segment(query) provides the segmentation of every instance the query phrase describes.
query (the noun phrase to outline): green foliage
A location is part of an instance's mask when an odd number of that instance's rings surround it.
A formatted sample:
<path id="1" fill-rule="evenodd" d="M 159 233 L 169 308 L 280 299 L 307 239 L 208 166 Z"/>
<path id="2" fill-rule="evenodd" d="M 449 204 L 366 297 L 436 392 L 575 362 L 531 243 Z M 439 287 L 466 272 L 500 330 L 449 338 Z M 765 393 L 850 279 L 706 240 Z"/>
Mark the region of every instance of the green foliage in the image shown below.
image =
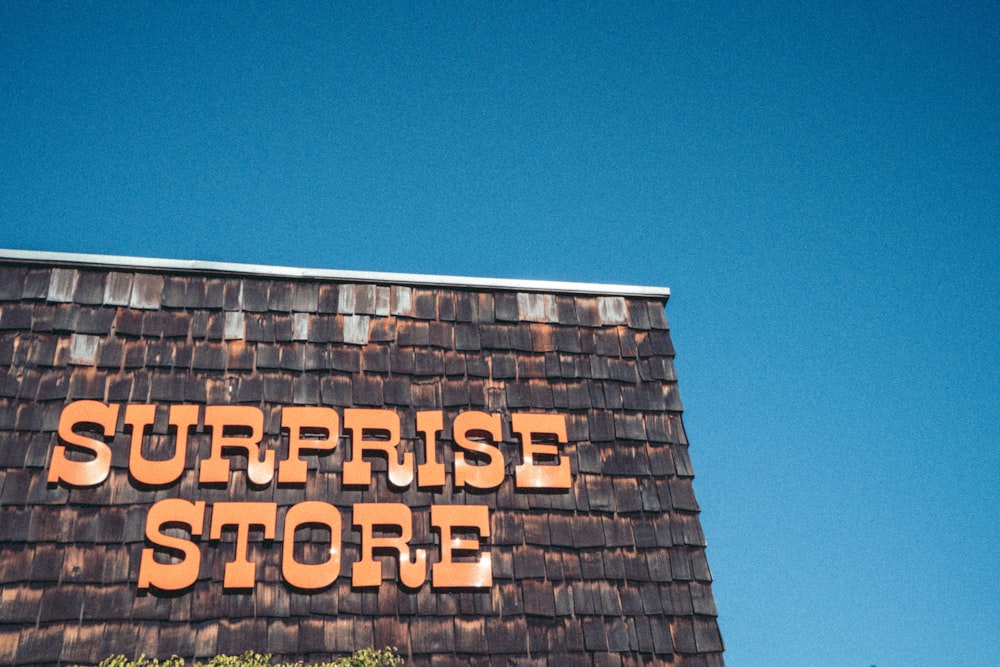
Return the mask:
<path id="1" fill-rule="evenodd" d="M 396 667 L 403 664 L 403 660 L 396 652 L 395 647 L 388 647 L 378 650 L 365 648 L 349 657 L 343 658 L 331 663 L 326 663 L 316 667 Z"/>
<path id="2" fill-rule="evenodd" d="M 260 654 L 253 651 L 248 651 L 239 656 L 218 655 L 212 658 L 206 663 L 196 662 L 193 667 L 397 667 L 404 662 L 394 647 L 387 647 L 379 650 L 367 648 L 356 652 L 351 656 L 337 659 L 331 662 L 324 662 L 311 665 L 304 665 L 300 662 L 296 663 L 271 663 L 271 654 Z M 97 667 L 183 667 L 185 663 L 184 659 L 174 656 L 164 660 L 148 659 L 143 655 L 133 660 L 120 655 L 104 659 Z"/>
<path id="3" fill-rule="evenodd" d="M 127 659 L 124 655 L 119 655 L 110 657 L 99 663 L 99 667 L 183 667 L 184 663 L 184 659 L 174 656 L 165 660 L 148 659 L 142 654 L 138 659 L 134 660 Z"/>

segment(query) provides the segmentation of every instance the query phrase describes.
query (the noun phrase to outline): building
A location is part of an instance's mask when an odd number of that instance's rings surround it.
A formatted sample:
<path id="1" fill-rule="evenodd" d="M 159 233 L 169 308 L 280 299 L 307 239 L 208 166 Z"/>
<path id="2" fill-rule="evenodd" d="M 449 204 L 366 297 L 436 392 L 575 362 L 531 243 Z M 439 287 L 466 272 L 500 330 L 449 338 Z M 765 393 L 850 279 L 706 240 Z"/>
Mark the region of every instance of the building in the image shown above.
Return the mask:
<path id="1" fill-rule="evenodd" d="M 92 664 L 112 654 L 201 658 L 253 649 L 286 660 L 318 661 L 368 646 L 395 646 L 411 665 L 722 665 L 723 646 L 716 617 L 664 306 L 670 292 L 657 288 L 346 272 L 0 250 L 0 664 Z"/>

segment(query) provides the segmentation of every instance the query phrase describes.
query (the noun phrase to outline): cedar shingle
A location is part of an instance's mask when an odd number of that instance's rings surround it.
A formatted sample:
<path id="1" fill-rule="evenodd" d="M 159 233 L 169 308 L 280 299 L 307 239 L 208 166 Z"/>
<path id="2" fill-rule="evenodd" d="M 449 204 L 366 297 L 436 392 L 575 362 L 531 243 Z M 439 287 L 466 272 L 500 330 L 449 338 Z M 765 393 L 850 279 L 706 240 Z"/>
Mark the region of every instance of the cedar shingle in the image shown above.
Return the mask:
<path id="1" fill-rule="evenodd" d="M 115 329 L 117 335 L 130 336 L 140 336 L 142 333 L 142 328 L 143 312 L 139 310 L 124 309 L 120 309 L 117 315 Z"/>
<path id="2" fill-rule="evenodd" d="M 268 297 L 269 281 L 250 279 L 242 279 L 241 302 L 243 309 L 250 312 L 266 312 L 268 309 Z M 227 308 L 227 310 L 236 310 L 236 308 Z"/>
<path id="3" fill-rule="evenodd" d="M 165 307 L 190 308 L 221 308 L 221 284 L 217 281 L 206 281 L 200 278 L 188 277 L 183 280 L 184 288 L 183 300 L 178 306 L 168 306 L 165 293 L 164 302 Z M 211 296 L 207 291 L 208 285 L 212 285 Z"/>
<path id="4" fill-rule="evenodd" d="M 40 300 L 45 299 L 48 289 L 50 275 L 50 271 L 46 269 L 44 270 L 29 270 L 25 277 L 22 293 L 22 298 L 28 300 Z"/>
<path id="5" fill-rule="evenodd" d="M 655 646 L 651 628 L 648 618 L 639 613 L 630 618 L 635 631 L 637 646 L 640 653 L 645 654 L 652 654 L 655 650 Z"/>
<path id="6" fill-rule="evenodd" d="M 666 316 L 664 306 L 662 303 L 651 301 L 647 302 L 647 311 L 651 328 L 664 329 L 669 329 L 669 325 Z"/>
<path id="7" fill-rule="evenodd" d="M 531 392 L 530 385 L 524 382 L 513 381 L 506 383 L 506 405 L 513 410 L 531 407 Z"/>
<path id="8" fill-rule="evenodd" d="M 413 652 L 419 654 L 440 654 L 450 652 L 455 642 L 454 622 L 449 618 L 442 618 L 436 619 L 426 618 L 421 620 L 417 630 L 411 634 Z"/>
<path id="9" fill-rule="evenodd" d="M 627 320 L 625 300 L 622 296 L 601 296 L 597 298 L 598 313 L 601 321 L 604 325 L 614 324 L 625 324 Z"/>
<path id="10" fill-rule="evenodd" d="M 70 625 L 65 627 L 62 650 L 60 656 L 61 661 L 74 664 L 92 664 L 107 656 L 101 655 L 103 628 L 92 626 L 76 626 Z M 9 662 L 13 665 L 13 655 Z"/>
<path id="11" fill-rule="evenodd" d="M 517 375 L 517 360 L 514 355 L 505 353 L 495 353 L 488 358 L 491 365 L 491 377 L 498 380 L 515 378 Z"/>
<path id="12" fill-rule="evenodd" d="M 105 284 L 105 273 L 87 271 L 78 274 L 77 282 L 73 300 L 77 303 L 88 305 L 98 305 L 102 303 L 104 294 Z"/>
<path id="13" fill-rule="evenodd" d="M 484 654 L 488 651 L 485 618 L 454 618 L 454 647 L 457 653 Z"/>
<path id="14" fill-rule="evenodd" d="M 423 376 L 444 375 L 444 358 L 442 353 L 438 350 L 423 350 L 417 349 L 414 354 L 414 374 Z"/>
<path id="15" fill-rule="evenodd" d="M 415 288 L 412 292 L 411 297 L 412 307 L 410 312 L 415 318 L 427 320 L 434 319 L 437 311 L 437 292 L 431 289 L 419 288 Z"/>
<path id="16" fill-rule="evenodd" d="M 626 316 L 629 327 L 633 329 L 645 330 L 651 327 L 649 312 L 649 308 L 658 308 L 662 313 L 663 309 L 662 305 L 652 301 L 644 301 L 636 299 L 629 299 L 626 304 Z"/>
<path id="17" fill-rule="evenodd" d="M 489 323 L 478 324 L 478 330 L 481 348 L 486 350 L 491 349 L 506 350 L 510 349 L 510 342 L 509 327 L 505 325 Z"/>
<path id="18" fill-rule="evenodd" d="M 323 653 L 327 651 L 324 636 L 325 632 L 323 619 L 313 618 L 300 618 L 298 630 L 298 642 L 300 652 L 308 654 L 311 653 Z M 303 617 L 308 614 L 302 614 Z"/>
<path id="19" fill-rule="evenodd" d="M 518 309 L 518 300 L 515 294 L 507 292 L 496 292 L 493 296 L 493 306 L 494 316 L 497 321 L 517 321 L 519 316 Z"/>
<path id="20" fill-rule="evenodd" d="M 402 347 L 427 347 L 430 343 L 430 326 L 428 322 L 408 320 L 399 320 L 397 323 L 397 344 Z"/>
<path id="21" fill-rule="evenodd" d="M 375 377 L 370 378 L 362 376 L 353 378 L 352 392 L 354 403 L 360 406 L 382 406 L 384 402 L 382 391 L 383 382 L 381 378 Z"/>
<path id="22" fill-rule="evenodd" d="M 442 404 L 446 407 L 455 407 L 468 406 L 470 402 L 469 384 L 462 381 L 445 381 L 442 385 Z"/>
<path id="23" fill-rule="evenodd" d="M 712 577 L 707 561 L 704 548 L 689 550 L 693 575 L 696 580 L 703 582 L 712 582 Z"/>
<path id="24" fill-rule="evenodd" d="M 42 626 L 35 629 L 31 632 L 22 632 L 17 652 L 17 663 L 32 664 L 56 664 L 60 656 L 64 639 L 63 630 L 59 624 L 52 626 Z"/>
<path id="25" fill-rule="evenodd" d="M 65 585 L 46 592 L 42 598 L 38 618 L 39 622 L 46 623 L 57 621 L 67 621 L 76 619 L 81 616 L 81 611 L 85 603 L 85 591 L 82 587 Z"/>
<path id="26" fill-rule="evenodd" d="M 524 545 L 513 547 L 514 565 L 514 574 L 517 579 L 524 579 L 543 578 L 545 573 L 544 558 L 544 550 L 530 545 Z"/>
<path id="27" fill-rule="evenodd" d="M 697 651 L 706 653 L 711 652 L 721 652 L 724 647 L 718 627 L 717 623 L 714 619 L 694 617 L 693 621 L 694 625 L 693 632 Z"/>
<path id="28" fill-rule="evenodd" d="M 117 314 L 116 309 L 104 308 L 80 309 L 76 322 L 76 332 L 80 333 L 89 334 L 107 335 L 110 331 Z"/>
<path id="29" fill-rule="evenodd" d="M 22 293 L 27 270 L 25 267 L 3 267 L 0 271 L 0 301 L 17 301 L 22 298 Z"/>
<path id="30" fill-rule="evenodd" d="M 480 332 L 478 328 L 471 324 L 459 324 L 455 326 L 454 337 L 455 349 L 461 351 L 477 351 L 481 349 L 481 343 Z"/>
<path id="31" fill-rule="evenodd" d="M 454 349 L 453 325 L 443 322 L 433 321 L 429 323 L 430 346 L 435 348 L 448 349 Z"/>
<path id="32" fill-rule="evenodd" d="M 4 557 L 0 562 L 0 583 L 7 584 L 21 582 L 27 582 L 30 578 L 34 548 L 27 545 L 14 543 L 6 546 Z M 17 523 L 19 529 L 17 535 L 10 538 L 12 542 L 23 542 L 27 532 L 26 527 L 27 521 Z M 21 590 L 10 586 L 5 586 L 1 591 L 6 595 L 10 596 L 17 595 L 16 591 Z M 0 616 L 4 616 L 2 620 L 14 620 L 12 616 L 6 614 L 5 604 L 0 604 Z"/>
<path id="33" fill-rule="evenodd" d="M 527 641 L 527 627 L 523 618 L 506 619 L 492 618 L 486 618 L 487 643 L 491 654 L 496 655 L 519 655 L 525 652 Z"/>
<path id="34" fill-rule="evenodd" d="M 279 618 L 270 622 L 267 627 L 267 651 L 270 653 L 281 654 L 294 654 L 299 652 L 298 623 Z"/>
<path id="35" fill-rule="evenodd" d="M 270 283 L 268 298 L 268 309 L 272 311 L 287 312 L 292 311 L 294 284 L 280 281 L 274 281 Z"/>
<path id="36" fill-rule="evenodd" d="M 605 550 L 603 554 L 603 559 L 604 575 L 607 579 L 614 580 L 621 580 L 625 579 L 624 559 L 620 550 Z"/>
<path id="37" fill-rule="evenodd" d="M 555 600 L 551 582 L 543 580 L 526 580 L 521 583 L 522 591 L 524 598 L 524 612 L 529 615 L 551 617 L 555 616 Z"/>
<path id="38" fill-rule="evenodd" d="M 688 585 L 692 602 L 692 609 L 694 613 L 704 615 L 713 616 L 717 616 L 717 611 L 709 584 L 701 582 L 692 581 Z"/>
<path id="39" fill-rule="evenodd" d="M 162 299 L 162 303 L 165 308 L 184 308 L 187 304 L 188 280 L 183 277 L 175 276 L 169 276 L 165 278 L 163 286 Z"/>
<path id="40" fill-rule="evenodd" d="M 668 549 L 671 574 L 672 578 L 676 580 L 687 581 L 692 579 L 692 573 L 686 549 L 677 547 Z"/>
<path id="41" fill-rule="evenodd" d="M 451 378 L 463 378 L 466 374 L 466 362 L 464 353 L 452 351 L 444 351 L 444 358 L 445 368 L 444 372 L 446 377 Z"/>
<path id="42" fill-rule="evenodd" d="M 669 480 L 670 496 L 673 508 L 691 511 L 699 511 L 700 509 L 694 495 L 690 478 L 672 478 Z"/>
<path id="43" fill-rule="evenodd" d="M 508 329 L 509 341 L 509 346 L 511 350 L 523 352 L 532 352 L 532 340 L 530 326 L 522 323 L 522 324 L 511 325 Z"/>
<path id="44" fill-rule="evenodd" d="M 581 623 L 583 630 L 585 648 L 589 651 L 606 651 L 608 648 L 606 629 L 603 619 L 594 617 L 585 617 L 581 619 Z"/>
<path id="45" fill-rule="evenodd" d="M 318 295 L 318 301 L 317 308 L 319 313 L 334 314 L 338 312 L 339 296 L 340 285 L 324 284 L 319 286 Z"/>
<path id="46" fill-rule="evenodd" d="M 672 632 L 669 621 L 666 617 L 660 616 L 647 616 L 649 622 L 653 640 L 654 650 L 657 655 L 666 655 L 674 653 L 674 642 L 676 639 Z"/>
<path id="47" fill-rule="evenodd" d="M 161 275 L 143 273 L 134 274 L 129 307 L 147 310 L 160 308 L 161 299 L 165 277 Z"/>
<path id="48" fill-rule="evenodd" d="M 292 310 L 296 312 L 307 313 L 312 313 L 317 311 L 319 306 L 319 285 L 315 283 L 296 283 L 294 286 L 294 292 L 292 298 Z"/>
<path id="49" fill-rule="evenodd" d="M 241 333 L 245 325 L 245 337 L 248 342 L 274 342 L 275 338 L 273 317 L 268 314 L 252 314 L 246 318 L 242 312 L 232 311 L 225 314 L 224 338 L 238 338 L 243 334 L 237 335 L 237 328 Z"/>
<path id="50" fill-rule="evenodd" d="M 559 322 L 559 315 L 556 299 L 554 295 L 539 293 L 527 293 L 521 292 L 516 295 L 517 302 L 518 318 L 525 321 L 542 322 Z"/>
<path id="51" fill-rule="evenodd" d="M 344 315 L 342 318 L 342 338 L 345 343 L 356 345 L 366 345 L 369 341 L 370 316 L 366 315 Z"/>
<path id="52" fill-rule="evenodd" d="M 694 474 L 688 452 L 688 447 L 684 444 L 677 444 L 672 447 L 673 458 L 676 468 L 678 476 L 687 477 L 693 477 Z"/>
<path id="53" fill-rule="evenodd" d="M 642 510 L 642 501 L 639 493 L 637 480 L 633 478 L 614 478 L 612 482 L 614 490 L 616 506 L 619 513 L 625 513 L 638 512 Z"/>
<path id="54" fill-rule="evenodd" d="M 72 301 L 79 276 L 79 272 L 75 269 L 63 268 L 53 268 L 51 272 L 47 296 L 47 300 L 51 302 L 68 302 Z"/>
<path id="55" fill-rule="evenodd" d="M 395 341 L 397 336 L 397 326 L 395 318 L 381 317 L 373 319 L 370 323 L 369 342 L 388 342 Z"/>
<path id="56" fill-rule="evenodd" d="M 245 344 L 241 341 L 233 341 L 227 346 L 228 350 L 226 366 L 230 370 L 252 370 L 254 366 L 256 349 L 254 346 Z"/>
<path id="57" fill-rule="evenodd" d="M 227 348 L 222 344 L 205 342 L 195 347 L 192 362 L 192 366 L 194 370 L 224 370 L 226 367 Z"/>
<path id="58" fill-rule="evenodd" d="M 628 629 L 623 618 L 617 617 L 608 620 L 607 632 L 608 640 L 608 649 L 613 652 L 627 652 L 630 648 L 630 641 Z"/>
<path id="59" fill-rule="evenodd" d="M 670 622 L 670 635 L 676 652 L 682 654 L 692 654 L 697 652 L 693 620 L 688 617 L 673 617 Z"/>
<path id="60" fill-rule="evenodd" d="M 56 333 L 72 333 L 76 331 L 80 312 L 80 306 L 76 304 L 67 303 L 69 304 L 60 304 L 53 312 L 53 317 L 51 323 L 51 330 Z"/>
<path id="61" fill-rule="evenodd" d="M 520 379 L 541 379 L 546 377 L 545 357 L 542 355 L 533 355 L 531 356 L 520 356 L 517 360 L 517 377 Z"/>

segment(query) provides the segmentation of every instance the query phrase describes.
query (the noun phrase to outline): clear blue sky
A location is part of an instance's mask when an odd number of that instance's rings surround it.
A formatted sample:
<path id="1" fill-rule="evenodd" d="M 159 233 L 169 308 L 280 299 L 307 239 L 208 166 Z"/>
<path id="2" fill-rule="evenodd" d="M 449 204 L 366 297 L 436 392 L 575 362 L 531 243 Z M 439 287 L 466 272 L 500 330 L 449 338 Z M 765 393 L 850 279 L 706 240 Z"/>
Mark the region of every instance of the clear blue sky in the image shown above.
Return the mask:
<path id="1" fill-rule="evenodd" d="M 18 2 L 0 2 L 0 247 L 349 269 L 664 285 L 674 292 L 668 306 L 721 626 L 729 665 L 897 666 L 1000 665 L 1000 231 L 1000 5 L 983 2 L 614 3 L 259 3 Z"/>

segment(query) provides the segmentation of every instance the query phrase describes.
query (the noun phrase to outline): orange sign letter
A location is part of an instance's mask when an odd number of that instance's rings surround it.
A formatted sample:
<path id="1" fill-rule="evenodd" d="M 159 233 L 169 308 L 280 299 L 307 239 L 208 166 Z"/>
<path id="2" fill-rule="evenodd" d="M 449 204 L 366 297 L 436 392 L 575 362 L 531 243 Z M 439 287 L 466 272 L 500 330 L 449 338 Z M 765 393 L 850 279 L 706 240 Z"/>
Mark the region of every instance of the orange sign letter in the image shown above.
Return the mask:
<path id="1" fill-rule="evenodd" d="M 498 447 L 485 441 L 481 436 L 488 435 L 494 443 L 502 440 L 502 429 L 500 416 L 477 411 L 459 413 L 453 423 L 453 435 L 455 443 L 464 450 L 463 455 L 455 457 L 454 468 L 455 486 L 462 487 L 468 485 L 476 489 L 489 490 L 498 487 L 504 480 L 504 457 Z M 476 458 L 486 459 L 484 465 L 474 465 L 469 462 L 469 452 Z M 478 438 L 473 440 L 470 436 Z"/>
<path id="2" fill-rule="evenodd" d="M 238 527 L 235 559 L 226 564 L 224 576 L 224 588 L 253 588 L 256 577 L 256 564 L 248 560 L 248 542 L 250 526 L 255 525 L 263 527 L 265 539 L 275 539 L 277 504 L 261 502 L 220 502 L 213 505 L 210 539 L 214 540 L 220 539 L 223 526 L 234 526 Z"/>
<path id="3" fill-rule="evenodd" d="M 111 448 L 102 440 L 85 436 L 74 431 L 75 426 L 87 424 L 94 424 L 101 427 L 104 436 L 113 435 L 115 431 L 119 405 L 106 405 L 98 401 L 80 400 L 70 404 L 62 411 L 58 428 L 58 434 L 62 443 L 54 448 L 48 476 L 48 482 L 64 482 L 70 486 L 84 487 L 95 486 L 105 481 L 109 475 L 111 460 Z M 93 459 L 84 461 L 72 460 L 66 456 L 66 449 L 71 447 L 75 450 L 82 450 L 92 455 Z"/>
<path id="4" fill-rule="evenodd" d="M 478 560 L 473 562 L 455 562 L 452 557 L 458 552 L 464 552 L 458 555 L 472 555 L 465 552 L 479 552 L 479 539 L 462 539 L 453 536 L 453 527 L 470 528 L 477 529 L 481 537 L 488 537 L 490 533 L 488 507 L 481 505 L 431 505 L 431 524 L 440 530 L 441 561 L 432 565 L 432 586 L 436 588 L 487 588 L 492 586 L 492 568 L 490 553 L 483 553 Z"/>
<path id="5" fill-rule="evenodd" d="M 445 480 L 445 465 L 437 460 L 436 436 L 443 428 L 443 411 L 418 411 L 416 417 L 416 430 L 424 435 L 425 446 L 424 451 L 425 462 L 418 466 L 417 472 L 419 488 L 444 486 Z"/>
<path id="6" fill-rule="evenodd" d="M 374 550 L 385 549 L 395 551 L 398 555 L 400 581 L 407 587 L 416 588 L 422 585 L 426 578 L 427 551 L 417 549 L 411 561 L 409 543 L 412 536 L 412 515 L 408 506 L 398 503 L 356 503 L 353 509 L 353 525 L 361 527 L 361 559 L 352 566 L 352 586 L 379 586 L 382 580 L 382 562 L 374 560 Z M 375 526 L 385 527 L 401 533 L 399 537 L 374 537 Z"/>
<path id="7" fill-rule="evenodd" d="M 307 465 L 300 457 L 301 451 L 332 451 L 336 446 L 340 434 L 338 414 L 330 407 L 288 407 L 282 409 L 282 428 L 288 429 L 289 433 L 288 439 L 289 447 L 288 457 L 279 463 L 278 474 L 278 483 L 305 484 L 307 477 Z M 318 435 L 324 432 L 326 437 L 304 437 Z"/>
<path id="8" fill-rule="evenodd" d="M 392 411 L 376 409 L 346 408 L 344 412 L 344 429 L 352 431 L 350 460 L 343 464 L 343 485 L 366 485 L 370 483 L 371 475 L 371 464 L 362 458 L 364 452 L 369 451 L 385 452 L 388 460 L 388 478 L 390 483 L 399 488 L 406 488 L 411 482 L 413 477 L 414 457 L 412 452 L 403 453 L 401 462 L 398 447 L 400 440 L 400 422 L 398 414 Z M 372 436 L 386 434 L 386 439 L 365 438 L 366 433 Z"/>
<path id="9" fill-rule="evenodd" d="M 292 506 L 288 511 L 285 518 L 282 559 L 282 571 L 284 579 L 291 585 L 301 589 L 313 590 L 323 588 L 333 583 L 338 577 L 340 568 L 341 530 L 341 515 L 335 506 L 319 501 L 305 501 Z M 331 543 L 328 560 L 324 563 L 312 564 L 300 563 L 294 559 L 295 532 L 298 528 L 316 525 L 328 527 L 331 535 Z"/>
<path id="10" fill-rule="evenodd" d="M 207 406 L 205 410 L 205 426 L 212 428 L 211 453 L 210 458 L 202 461 L 199 480 L 202 483 L 228 483 L 230 468 L 230 461 L 222 456 L 224 448 L 240 448 L 247 452 L 248 478 L 253 484 L 266 485 L 271 481 L 274 473 L 274 450 L 263 451 L 264 459 L 260 460 L 261 447 L 259 447 L 263 433 L 263 413 L 259 408 L 250 406 Z M 232 434 L 233 429 L 249 430 L 251 435 L 241 436 Z"/>
<path id="11" fill-rule="evenodd" d="M 203 528 L 205 501 L 199 501 L 194 503 L 180 499 L 165 499 L 154 504 L 147 515 L 146 536 L 149 541 L 162 549 L 174 552 L 180 552 L 183 556 L 181 561 L 176 563 L 160 563 L 155 560 L 153 548 L 142 549 L 138 581 L 138 588 L 145 589 L 152 586 L 165 591 L 181 590 L 195 583 L 199 572 L 201 554 L 198 546 L 189 540 L 164 534 L 163 527 L 178 523 L 187 525 L 192 536 L 201 535 Z"/>
<path id="12" fill-rule="evenodd" d="M 565 415 L 541 414 L 513 414 L 512 419 L 512 430 L 520 435 L 523 463 L 515 467 L 516 488 L 569 489 L 572 484 L 569 457 L 559 454 L 558 444 L 536 442 L 533 436 L 542 436 L 559 443 L 567 443 L 567 437 Z M 559 461 L 554 465 L 540 465 L 535 457 Z"/>
<path id="13" fill-rule="evenodd" d="M 152 486 L 161 486 L 170 484 L 180 478 L 183 473 L 186 456 L 189 430 L 197 425 L 199 408 L 195 405 L 174 405 L 169 408 L 169 423 L 176 428 L 176 439 L 173 457 L 166 460 L 152 460 L 144 458 L 142 452 L 142 441 L 146 427 L 150 426 L 154 423 L 156 406 L 152 405 L 127 405 L 125 413 L 125 424 L 132 427 L 132 434 L 129 463 L 129 470 L 134 479 L 140 483 Z"/>

